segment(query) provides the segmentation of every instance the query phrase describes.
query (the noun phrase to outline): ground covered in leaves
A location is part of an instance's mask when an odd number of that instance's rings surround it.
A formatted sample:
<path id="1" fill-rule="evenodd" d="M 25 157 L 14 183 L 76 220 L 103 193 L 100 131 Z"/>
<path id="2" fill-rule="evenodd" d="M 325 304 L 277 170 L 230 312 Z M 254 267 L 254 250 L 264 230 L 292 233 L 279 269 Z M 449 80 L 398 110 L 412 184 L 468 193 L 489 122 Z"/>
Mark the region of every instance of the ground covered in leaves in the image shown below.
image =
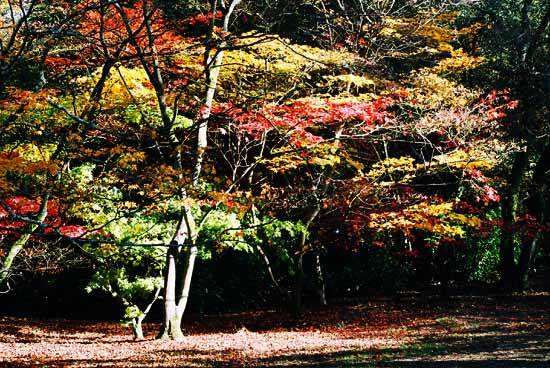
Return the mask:
<path id="1" fill-rule="evenodd" d="M 154 335 L 159 326 L 154 324 L 146 324 L 147 341 L 134 341 L 129 330 L 116 323 L 72 321 L 68 320 L 43 320 L 6 316 L 0 317 L 0 367 L 241 367 L 278 367 L 299 366 L 322 367 L 456 367 L 460 368 L 495 367 L 550 367 L 550 292 L 513 296 L 460 296 L 443 302 L 438 298 L 407 294 L 388 299 L 376 298 L 319 310 L 309 310 L 298 319 L 281 312 L 270 311 L 201 316 L 189 315 L 184 325 L 186 336 L 183 341 L 173 342 L 155 341 Z"/>

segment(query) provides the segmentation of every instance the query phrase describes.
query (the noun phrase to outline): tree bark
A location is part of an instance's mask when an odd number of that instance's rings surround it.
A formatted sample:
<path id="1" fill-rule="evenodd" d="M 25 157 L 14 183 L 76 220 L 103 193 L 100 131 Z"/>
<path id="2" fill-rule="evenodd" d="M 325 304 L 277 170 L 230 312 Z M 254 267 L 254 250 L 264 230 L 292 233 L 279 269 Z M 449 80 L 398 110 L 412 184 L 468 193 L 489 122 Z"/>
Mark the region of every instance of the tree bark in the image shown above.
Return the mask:
<path id="1" fill-rule="evenodd" d="M 195 230 L 190 208 L 185 205 L 183 214 L 166 256 L 164 295 L 164 321 L 157 339 L 172 339 L 177 340 L 183 338 L 183 333 L 181 329 L 181 323 L 188 299 L 192 276 L 197 250 L 195 243 Z"/>
<path id="2" fill-rule="evenodd" d="M 197 140 L 195 166 L 193 176 L 193 184 L 195 186 L 201 173 L 204 156 L 207 146 L 207 135 L 208 125 L 211 114 L 211 110 L 215 94 L 217 87 L 218 79 L 222 65 L 224 54 L 224 48 L 228 45 L 223 41 L 214 49 L 208 45 L 204 54 L 206 91 L 204 103 L 204 112 L 199 118 L 199 122 L 197 134 Z M 223 26 L 223 32 L 229 32 L 229 20 L 235 8 L 242 0 L 232 0 L 224 17 Z M 212 23 L 210 38 L 214 38 L 214 23 Z M 214 2 L 212 13 L 216 13 L 217 0 Z"/>
<path id="3" fill-rule="evenodd" d="M 196 258 L 198 251 L 198 247 L 193 244 L 184 251 L 180 253 L 180 264 L 184 266 L 179 273 L 181 278 L 180 282 L 181 286 L 178 289 L 178 301 L 176 307 L 176 312 L 180 317 L 180 321 L 182 317 L 187 305 L 191 286 L 191 282 Z"/>
<path id="4" fill-rule="evenodd" d="M 550 169 L 550 145 L 546 145 L 539 158 L 533 173 L 532 184 L 532 199 L 529 211 L 532 215 L 536 217 L 538 223 L 543 225 L 546 220 L 547 216 L 546 212 L 547 210 L 546 196 L 547 184 L 545 180 L 545 175 Z M 532 238 L 526 237 L 522 244 L 522 250 L 518 265 L 518 287 L 520 291 L 525 291 L 529 285 L 529 275 L 539 241 L 541 237 L 541 233 L 537 230 L 536 234 L 531 234 Z"/>
<path id="5" fill-rule="evenodd" d="M 182 215 L 166 255 L 164 291 L 164 320 L 157 338 L 164 339 L 182 339 L 181 321 L 188 301 L 195 261 L 198 250 L 196 243 L 197 233 L 190 206 L 185 203 L 182 208 Z M 178 145 L 177 138 L 172 138 L 170 133 L 174 122 L 177 116 L 177 108 L 172 117 L 168 112 L 164 83 L 154 41 L 155 36 L 151 20 L 156 8 L 149 9 L 148 2 L 143 0 L 144 17 L 143 24 L 147 32 L 148 48 L 151 58 L 147 59 L 146 54 L 142 49 L 137 41 L 130 25 L 130 21 L 122 6 L 116 2 L 115 6 L 123 20 L 128 36 L 128 42 L 136 49 L 136 54 L 154 89 L 163 124 L 163 130 L 164 138 L 172 145 Z M 201 173 L 204 156 L 207 146 L 208 124 L 216 90 L 218 78 L 223 60 L 223 54 L 226 44 L 223 40 L 214 48 L 208 43 L 205 51 L 204 60 L 206 90 L 204 98 L 203 110 L 197 118 L 198 125 L 195 152 L 194 169 L 192 173 L 192 186 L 196 186 Z M 242 0 L 231 0 L 223 19 L 223 31 L 228 32 L 230 18 L 235 8 Z M 177 151 L 172 164 L 177 170 L 182 171 L 182 153 Z M 209 41 L 215 39 L 215 16 L 212 20 Z M 217 0 L 212 1 L 212 14 L 216 14 Z M 182 187 L 181 194 L 182 201 L 188 198 L 186 191 Z"/>
<path id="6" fill-rule="evenodd" d="M 172 242 L 175 246 L 171 247 L 167 254 L 167 258 L 165 290 L 165 317 L 159 338 L 164 339 L 172 338 L 177 340 L 183 337 L 183 333 L 181 329 L 181 322 L 188 302 L 195 262 L 198 251 L 196 240 L 198 232 L 189 206 L 184 205 L 183 214 L 176 234 Z M 212 59 L 211 56 L 212 49 L 207 48 L 205 55 L 205 69 L 207 90 L 205 96 L 204 105 L 205 111 L 199 119 L 195 152 L 195 165 L 192 176 L 192 185 L 196 186 L 202 170 L 202 164 L 207 144 L 207 138 L 208 124 L 214 99 L 219 74 L 223 60 L 223 47 L 226 45 L 222 42 Z M 233 0 L 224 18 L 224 31 L 228 31 L 229 19 L 235 7 L 239 4 L 242 0 Z M 167 111 L 164 94 L 159 91 L 157 97 L 161 111 Z M 154 79 L 158 80 L 162 78 L 158 68 L 158 62 L 154 62 Z M 169 119 L 166 113 L 165 126 L 170 125 L 174 118 Z M 188 196 L 183 191 L 182 200 Z M 215 0 L 213 12 L 215 13 L 216 2 Z M 176 164 L 181 166 L 181 161 Z M 212 23 L 212 33 L 214 25 Z"/>
<path id="7" fill-rule="evenodd" d="M 9 279 L 10 274 L 14 261 L 17 256 L 25 246 L 34 232 L 39 228 L 39 223 L 43 222 L 46 218 L 48 213 L 48 202 L 50 195 L 49 193 L 45 193 L 42 197 L 42 202 L 36 219 L 36 223 L 29 223 L 24 227 L 23 234 L 12 244 L 8 253 L 0 269 L 0 286 Z"/>
<path id="8" fill-rule="evenodd" d="M 131 320 L 131 325 L 134 336 L 136 340 L 143 340 L 144 338 L 142 323 L 145 318 L 150 311 L 153 305 L 159 297 L 161 288 L 157 288 L 153 297 L 153 298 L 140 315 L 136 317 Z M 127 301 L 125 303 L 129 305 Z"/>
<path id="9" fill-rule="evenodd" d="M 174 339 L 184 337 L 180 326 L 177 322 L 176 308 L 176 298 L 175 294 L 176 286 L 176 268 L 177 270 L 176 260 L 178 256 L 179 250 L 177 246 L 173 245 L 167 250 L 165 269 L 164 282 L 164 320 L 159 335 L 156 337 L 163 340 L 174 338 Z"/>
<path id="10" fill-rule="evenodd" d="M 293 303 L 291 307 L 291 312 L 296 316 L 300 316 L 302 309 L 302 295 L 304 279 L 305 274 L 303 268 L 303 253 L 301 253 L 296 256 L 295 263 L 295 275 L 293 297 Z"/>
<path id="11" fill-rule="evenodd" d="M 514 289 L 516 279 L 515 274 L 516 270 L 515 255 L 516 223 L 517 211 L 522 180 L 528 168 L 529 161 L 527 152 L 518 152 L 515 157 L 509 181 L 508 190 L 502 204 L 502 216 L 503 224 L 499 254 L 500 258 L 501 286 L 506 289 Z"/>
<path id="12" fill-rule="evenodd" d="M 320 204 L 318 203 L 308 210 L 304 223 L 304 228 L 300 235 L 298 247 L 296 251 L 297 256 L 295 259 L 295 281 L 293 297 L 294 295 L 294 304 L 292 308 L 293 313 L 297 315 L 301 314 L 302 306 L 302 294 L 304 278 L 305 275 L 303 267 L 303 256 L 306 251 L 308 232 L 311 225 L 320 212 L 321 208 Z"/>
<path id="13" fill-rule="evenodd" d="M 321 256 L 321 250 L 317 246 L 315 254 L 315 267 L 316 281 L 317 291 L 319 299 L 320 306 L 327 306 L 327 303 L 325 285 L 322 269 Z"/>
<path id="14" fill-rule="evenodd" d="M 144 338 L 142 323 L 145 317 L 145 315 L 143 315 L 132 319 L 131 323 L 134 336 L 135 340 L 143 340 Z"/>

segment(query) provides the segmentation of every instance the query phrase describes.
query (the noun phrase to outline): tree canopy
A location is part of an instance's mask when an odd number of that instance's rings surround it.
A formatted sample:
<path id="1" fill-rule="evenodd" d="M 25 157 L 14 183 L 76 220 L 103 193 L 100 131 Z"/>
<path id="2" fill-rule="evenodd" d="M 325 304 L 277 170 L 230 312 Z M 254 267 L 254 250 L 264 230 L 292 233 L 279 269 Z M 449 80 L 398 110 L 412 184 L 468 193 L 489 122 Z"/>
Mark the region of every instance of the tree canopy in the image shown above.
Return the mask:
<path id="1" fill-rule="evenodd" d="M 141 323 L 156 301 L 162 299 L 164 316 L 160 338 L 182 338 L 181 319 L 189 301 L 208 300 L 207 291 L 193 291 L 193 283 L 218 291 L 219 302 L 250 295 L 259 284 L 298 313 L 304 296 L 317 294 L 321 305 L 331 296 L 368 292 L 379 287 L 394 289 L 419 283 L 441 282 L 443 293 L 453 281 L 498 283 L 508 289 L 526 289 L 535 262 L 548 254 L 550 143 L 548 139 L 550 5 L 545 0 L 449 1 L 208 1 L 7 0 L 0 3 L 0 283 L 7 289 L 17 286 L 17 274 L 42 272 L 41 259 L 56 259 L 59 249 L 71 249 L 69 259 L 58 259 L 49 271 L 58 273 L 76 263 L 93 271 L 86 290 L 102 290 L 120 301 L 137 338 L 142 337 Z M 241 288 L 232 274 L 241 266 L 253 275 Z M 213 280 L 222 257 L 232 260 L 224 276 Z"/>

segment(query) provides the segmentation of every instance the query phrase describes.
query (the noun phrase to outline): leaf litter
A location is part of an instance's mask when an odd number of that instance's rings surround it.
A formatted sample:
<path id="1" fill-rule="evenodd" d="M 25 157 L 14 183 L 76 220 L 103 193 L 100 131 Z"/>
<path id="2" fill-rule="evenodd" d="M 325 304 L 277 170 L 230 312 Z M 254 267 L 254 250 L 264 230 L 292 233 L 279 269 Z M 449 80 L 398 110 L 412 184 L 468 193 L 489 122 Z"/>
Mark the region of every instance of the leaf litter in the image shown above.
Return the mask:
<path id="1" fill-rule="evenodd" d="M 320 367 L 370 365 L 378 367 L 422 367 L 424 363 L 437 363 L 425 367 L 549 367 L 550 345 L 550 293 L 533 295 L 482 297 L 456 297 L 443 302 L 436 298 L 413 296 L 374 299 L 322 309 L 310 309 L 298 318 L 279 311 L 265 311 L 212 315 L 189 315 L 183 325 L 186 336 L 181 341 L 160 341 L 153 339 L 160 325 L 153 323 L 145 324 L 146 340 L 134 341 L 130 330 L 115 322 L 99 322 L 24 318 L 8 316 L 0 317 L 0 367 L 211 367 L 316 366 Z"/>

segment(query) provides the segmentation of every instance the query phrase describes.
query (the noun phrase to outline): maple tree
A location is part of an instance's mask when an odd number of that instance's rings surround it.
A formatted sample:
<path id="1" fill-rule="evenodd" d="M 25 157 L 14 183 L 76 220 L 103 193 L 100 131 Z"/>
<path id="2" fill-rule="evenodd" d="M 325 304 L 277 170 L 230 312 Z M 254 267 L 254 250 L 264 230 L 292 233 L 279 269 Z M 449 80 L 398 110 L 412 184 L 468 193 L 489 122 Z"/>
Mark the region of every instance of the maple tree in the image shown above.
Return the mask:
<path id="1" fill-rule="evenodd" d="M 507 26 L 521 21 L 531 32 L 519 60 L 496 48 L 485 20 L 470 15 L 484 10 L 468 4 L 454 12 L 448 2 L 421 1 L 400 6 L 389 2 L 323 1 L 256 3 L 244 1 L 176 2 L 141 0 L 133 2 L 90 0 L 56 4 L 50 9 L 9 2 L 2 20 L 1 66 L 9 78 L 2 79 L 0 122 L 0 235 L 3 245 L 1 283 L 26 244 L 38 235 L 56 236 L 83 252 L 95 262 L 95 273 L 88 288 L 103 290 L 121 301 L 137 338 L 144 336 L 140 325 L 162 293 L 164 317 L 159 338 L 182 339 L 181 323 L 189 298 L 196 259 L 229 249 L 254 254 L 265 275 L 290 307 L 299 313 L 304 293 L 313 283 L 321 304 L 327 304 L 324 267 L 333 248 L 352 255 L 383 247 L 394 263 L 439 263 L 433 274 L 448 286 L 455 260 L 474 250 L 473 259 L 486 250 L 468 246 L 493 239 L 500 241 L 500 277 L 510 285 L 511 269 L 520 270 L 524 284 L 546 230 L 548 187 L 547 107 L 529 91 L 494 80 L 485 83 L 499 64 L 514 65 L 542 87 L 544 80 L 534 78 L 545 66 L 534 55 L 547 56 L 547 6 L 541 3 L 525 18 L 509 17 Z M 15 75 L 17 53 L 36 63 L 44 82 L 28 86 Z M 275 19 L 283 9 L 305 9 L 295 28 L 282 32 L 289 18 Z M 516 266 L 512 253 L 521 233 L 525 234 L 520 259 Z M 519 194 L 528 192 L 536 200 L 520 203 Z"/>
<path id="2" fill-rule="evenodd" d="M 299 244 L 287 251 L 296 256 L 293 262 L 297 279 L 295 296 L 299 296 L 300 280 L 303 276 L 302 257 L 310 251 L 317 249 L 317 261 L 323 243 L 311 244 L 307 240 L 321 212 L 332 213 L 337 209 L 342 217 L 347 218 L 354 235 L 367 224 L 381 235 L 381 229 L 397 230 L 387 217 L 379 216 L 380 221 L 374 221 L 371 212 L 383 212 L 383 204 L 391 195 L 387 188 L 396 185 L 396 193 L 402 189 L 409 189 L 409 197 L 400 197 L 401 207 L 393 201 L 389 203 L 387 216 L 397 211 L 396 223 L 406 236 L 403 246 L 413 251 L 410 240 L 415 232 L 422 231 L 422 241 L 429 241 L 435 246 L 465 234 L 464 226 L 478 228 L 482 224 L 478 217 L 452 213 L 452 201 L 446 204 L 450 218 L 439 217 L 445 213 L 438 210 L 438 201 L 421 210 L 416 209 L 419 200 L 428 198 L 425 193 L 412 189 L 428 177 L 432 183 L 439 176 L 456 175 L 455 182 L 460 183 L 466 172 L 492 167 L 485 152 L 469 152 L 464 143 L 483 129 L 489 129 L 493 120 L 487 117 L 493 107 L 473 104 L 479 92 L 470 91 L 436 74 L 451 68 L 476 67 L 463 53 L 458 52 L 445 59 L 432 71 L 421 69 L 411 82 L 411 90 L 395 91 L 393 97 L 384 97 L 373 100 L 373 93 L 351 97 L 343 101 L 337 99 L 304 99 L 281 106 L 263 106 L 251 112 L 228 108 L 230 114 L 236 115 L 235 122 L 251 136 L 258 139 L 272 131 L 274 149 L 266 150 L 271 153 L 261 164 L 275 174 L 272 180 L 284 183 L 288 186 L 277 184 L 263 191 L 257 201 L 261 203 L 266 196 L 271 200 L 266 209 L 281 200 L 279 214 L 274 215 L 289 220 L 302 220 L 302 236 L 295 234 L 290 237 Z M 495 189 L 486 184 L 472 188 L 483 194 L 483 202 L 499 201 Z M 430 80 L 446 82 L 449 88 L 431 90 Z M 360 244 L 373 235 L 356 236 L 354 241 Z M 412 155 L 398 157 L 410 149 L 405 145 L 411 145 Z M 443 188 L 448 188 L 455 184 L 447 183 Z M 360 78 L 355 77 L 354 83 L 359 83 Z M 432 222 L 425 223 L 428 215 Z M 394 148 L 388 153 L 390 144 Z M 374 237 L 373 242 L 381 242 Z"/>

